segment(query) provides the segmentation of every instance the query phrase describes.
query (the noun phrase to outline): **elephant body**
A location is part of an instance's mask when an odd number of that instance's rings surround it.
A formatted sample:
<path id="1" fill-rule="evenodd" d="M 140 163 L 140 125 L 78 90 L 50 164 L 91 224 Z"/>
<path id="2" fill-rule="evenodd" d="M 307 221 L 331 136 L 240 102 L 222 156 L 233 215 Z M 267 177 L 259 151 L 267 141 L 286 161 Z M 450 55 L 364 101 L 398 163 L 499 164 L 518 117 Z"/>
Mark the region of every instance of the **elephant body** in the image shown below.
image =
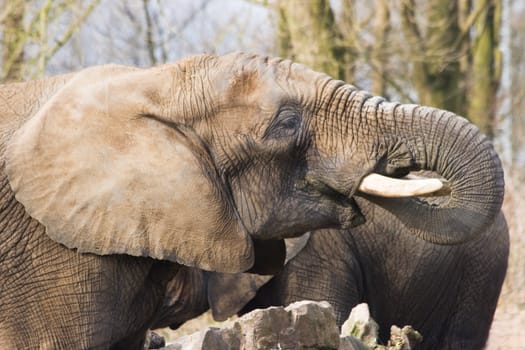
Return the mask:
<path id="1" fill-rule="evenodd" d="M 391 325 L 411 325 L 423 335 L 423 342 L 416 349 L 481 349 L 486 342 L 506 270 L 509 250 L 508 229 L 502 213 L 473 240 L 457 245 L 450 246 L 433 244 L 407 234 L 404 224 L 379 206 L 362 199 L 358 203 L 368 220 L 365 224 L 348 230 L 322 230 L 311 235 L 306 247 L 287 263 L 284 269 L 259 290 L 242 312 L 247 312 L 254 308 L 288 304 L 300 300 L 328 300 L 334 308 L 339 326 L 347 319 L 352 308 L 362 302 L 368 303 L 372 316 L 379 324 L 381 342 L 387 343 Z"/>
<path id="2" fill-rule="evenodd" d="M 74 344 L 80 349 L 132 349 L 141 347 L 145 339 L 145 333 L 155 320 L 164 300 L 167 281 L 173 278 L 174 272 L 163 263 L 156 262 L 151 259 L 138 259 L 127 256 L 113 257 L 100 257 L 86 254 L 80 255 L 52 241 L 42 233 L 35 232 L 39 237 L 16 249 L 20 254 L 20 249 L 30 249 L 33 257 L 24 261 L 18 261 L 16 267 L 3 266 L 2 297 L 9 300 L 9 304 L 3 303 L 0 307 L 0 314 L 7 315 L 1 323 L 1 345 L 6 348 L 20 348 L 65 349 Z M 175 264 L 171 264 L 175 270 Z"/>
<path id="3" fill-rule="evenodd" d="M 72 74 L 0 86 L 0 348 L 55 349 L 142 349 L 147 329 L 179 323 L 207 307 L 206 297 L 186 298 L 207 283 L 186 269 L 235 273 L 246 272 L 274 274 L 285 264 L 285 240 L 323 229 L 350 230 L 373 216 L 358 199 L 363 195 L 407 225 L 404 234 L 436 244 L 450 245 L 480 240 L 484 229 L 493 224 L 503 202 L 504 184 L 501 163 L 490 142 L 471 123 L 449 112 L 427 107 L 389 102 L 289 60 L 234 52 L 223 56 L 202 55 L 147 69 L 114 65 L 90 67 Z M 399 180 L 411 171 L 430 170 L 446 180 Z M 413 197 L 429 194 L 442 189 L 446 200 L 430 206 Z M 388 237 L 389 231 L 375 233 Z"/>
<path id="4" fill-rule="evenodd" d="M 0 348 L 27 349 L 67 349 L 74 345 L 74 349 L 141 349 L 148 329 L 154 327 L 165 327 L 171 324 L 179 324 L 198 315 L 207 309 L 206 290 L 202 285 L 203 272 L 174 263 L 125 255 L 108 255 L 80 254 L 54 241 L 46 234 L 44 226 L 28 214 L 21 203 L 16 200 L 5 172 L 5 142 L 25 120 L 29 117 L 74 75 L 70 74 L 41 80 L 0 86 L 0 94 L 3 98 L 2 113 L 0 121 L 2 144 L 0 156 L 3 164 L 1 171 L 0 226 L 1 230 L 0 261 Z M 28 95 L 33 99 L 26 101 Z"/>

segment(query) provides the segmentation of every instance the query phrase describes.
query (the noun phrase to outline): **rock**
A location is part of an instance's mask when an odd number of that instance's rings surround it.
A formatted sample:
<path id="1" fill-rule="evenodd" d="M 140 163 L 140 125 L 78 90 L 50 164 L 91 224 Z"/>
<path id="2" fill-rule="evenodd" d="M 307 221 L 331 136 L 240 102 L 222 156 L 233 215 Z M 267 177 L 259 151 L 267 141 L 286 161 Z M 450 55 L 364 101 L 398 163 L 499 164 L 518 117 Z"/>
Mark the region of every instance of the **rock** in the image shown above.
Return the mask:
<path id="1" fill-rule="evenodd" d="M 240 349 L 269 349 L 282 347 L 281 343 L 285 342 L 289 338 L 291 318 L 289 313 L 283 307 L 272 307 L 262 310 L 256 310 L 242 317 L 233 324 L 241 327 L 244 339 Z"/>
<path id="2" fill-rule="evenodd" d="M 368 350 L 372 349 L 371 347 L 367 346 L 357 338 L 350 336 L 343 336 L 345 337 L 341 337 L 339 350 Z"/>
<path id="3" fill-rule="evenodd" d="M 255 310 L 221 328 L 210 327 L 204 330 L 182 338 L 164 348 L 166 350 L 193 350 L 197 349 L 218 350 L 287 349 L 307 349 L 311 350 L 320 349 L 326 350 L 339 348 L 339 333 L 332 307 L 326 302 L 301 301 L 290 305 L 286 308 L 280 307 L 272 307 L 265 309 Z"/>
<path id="4" fill-rule="evenodd" d="M 348 319 L 343 323 L 341 331 L 341 336 L 344 337 L 350 336 L 358 339 L 368 347 L 374 347 L 377 343 L 379 329 L 378 324 L 374 321 L 370 315 L 369 309 L 367 303 L 362 303 L 353 308 Z"/>
<path id="5" fill-rule="evenodd" d="M 144 350 L 151 349 L 160 349 L 164 347 L 166 345 L 164 337 L 152 331 L 148 331 L 147 335 L 146 336 L 146 341 L 144 345 Z"/>
<path id="6" fill-rule="evenodd" d="M 341 343 L 340 350 L 366 350 L 370 349 L 379 350 L 411 350 L 423 340 L 422 336 L 410 326 L 406 326 L 401 329 L 396 326 L 391 326 L 391 337 L 386 346 L 377 344 L 379 331 L 378 325 L 372 318 L 369 311 L 368 305 L 363 303 L 353 308 L 349 317 L 342 326 L 341 335 Z"/>
<path id="7" fill-rule="evenodd" d="M 199 332 L 178 339 L 163 350 L 253 350 L 259 349 L 282 350 L 328 350 L 332 349 L 347 350 L 409 350 L 422 341 L 421 335 L 409 326 L 401 328 L 392 325 L 391 332 L 391 337 L 387 345 L 377 345 L 378 331 L 378 325 L 371 317 L 367 304 L 360 304 L 353 309 L 348 320 L 343 325 L 340 336 L 333 310 L 329 303 L 325 302 L 299 301 L 286 307 L 272 307 L 265 309 L 255 310 L 238 319 L 225 324 L 221 327 L 209 327 Z"/>
<path id="8" fill-rule="evenodd" d="M 415 330 L 410 326 L 404 326 L 402 329 L 394 325 L 391 328 L 391 336 L 388 345 L 388 349 L 395 350 L 410 350 L 414 348 L 418 344 L 422 342 L 423 338 L 420 333 Z"/>
<path id="9" fill-rule="evenodd" d="M 328 302 L 321 302 L 301 301 L 289 305 L 285 310 L 291 313 L 291 327 L 293 335 L 293 339 L 296 344 L 300 344 L 305 349 L 313 348 L 322 344 L 326 344 L 326 347 L 331 347 L 337 349 L 339 345 L 339 333 L 333 309 Z"/>
<path id="10" fill-rule="evenodd" d="M 164 350 L 195 350 L 199 349 L 216 350 L 226 350 L 241 349 L 241 341 L 242 335 L 241 331 L 235 327 L 230 328 L 225 328 L 209 327 L 204 330 L 181 338 L 164 348 Z"/>

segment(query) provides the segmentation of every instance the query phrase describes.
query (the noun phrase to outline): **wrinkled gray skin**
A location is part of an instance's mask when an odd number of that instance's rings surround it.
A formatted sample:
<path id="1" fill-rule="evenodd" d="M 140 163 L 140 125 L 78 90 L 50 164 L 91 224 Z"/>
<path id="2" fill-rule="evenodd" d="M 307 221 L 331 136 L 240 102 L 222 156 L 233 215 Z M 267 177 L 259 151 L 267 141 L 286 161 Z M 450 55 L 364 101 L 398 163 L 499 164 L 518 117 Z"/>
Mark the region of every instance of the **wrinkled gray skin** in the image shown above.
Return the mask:
<path id="1" fill-rule="evenodd" d="M 167 284 L 163 305 L 158 314 L 157 323 L 153 325 L 152 329 L 168 327 L 176 329 L 187 321 L 201 314 L 211 308 L 214 318 L 223 320 L 236 314 L 254 298 L 258 289 L 271 279 L 272 275 L 264 275 L 253 273 L 230 274 L 211 272 L 196 268 L 181 266 L 175 276 Z M 296 238 L 286 239 L 286 264 L 295 257 L 305 247 L 311 235 L 308 233 Z M 268 260 L 275 260 L 275 255 L 259 256 L 259 262 L 268 266 L 272 265 Z"/>
<path id="2" fill-rule="evenodd" d="M 411 325 L 423 334 L 424 341 L 416 349 L 481 349 L 486 341 L 506 270 L 509 246 L 507 225 L 502 214 L 475 239 L 459 245 L 449 246 L 433 244 L 411 236 L 400 221 L 380 207 L 363 198 L 358 198 L 357 202 L 369 220 L 363 225 L 347 230 L 323 230 L 287 241 L 287 261 L 283 270 L 274 277 L 251 274 L 232 274 L 210 273 L 188 268 L 187 275 L 192 276 L 191 283 L 186 283 L 186 296 L 181 298 L 177 280 L 172 282 L 167 294 L 173 297 L 165 302 L 164 319 L 174 329 L 186 321 L 210 307 L 216 320 L 223 320 L 237 313 L 242 314 L 257 308 L 284 305 L 304 299 L 330 302 L 334 308 L 339 326 L 346 320 L 352 308 L 362 302 L 368 303 L 373 317 L 379 324 L 381 340 L 385 344 L 390 334 L 390 325 Z"/>
<path id="3" fill-rule="evenodd" d="M 200 269 L 183 266 L 169 282 L 166 286 L 166 291 L 162 309 L 158 313 L 156 323 L 151 326 L 152 329 L 167 327 L 176 329 L 189 320 L 198 316 L 209 309 L 208 292 L 209 279 L 207 273 Z"/>
<path id="4" fill-rule="evenodd" d="M 366 224 L 349 230 L 323 230 L 313 233 L 305 248 L 293 259 L 267 284 L 262 287 L 241 313 L 257 308 L 275 305 L 286 305 L 297 300 L 327 300 L 333 305 L 339 325 L 346 320 L 352 307 L 363 302 L 369 303 L 372 317 L 379 323 L 381 339 L 385 344 L 389 337 L 391 325 L 411 325 L 423 335 L 423 342 L 415 349 L 468 349 L 473 350 L 482 349 L 486 341 L 506 271 L 509 249 L 508 228 L 501 212 L 480 234 L 476 239 L 456 246 L 436 245 L 414 237 L 408 233 L 402 222 L 380 207 L 364 199 L 357 199 L 358 203 L 364 214 L 369 219 Z M 254 280 L 254 276 L 239 276 L 240 280 Z M 247 281 L 238 281 L 239 285 L 248 286 Z M 253 286 L 247 292 L 254 294 Z"/>
<path id="5" fill-rule="evenodd" d="M 366 220 L 354 198 L 362 178 L 373 172 L 398 178 L 420 168 L 434 171 L 450 182 L 451 198 L 439 206 L 429 206 L 414 200 L 385 200 L 378 203 L 407 226 L 405 234 L 444 245 L 480 240 L 481 229 L 493 224 L 503 201 L 504 184 L 500 162 L 490 143 L 473 125 L 451 113 L 430 108 L 388 102 L 289 61 L 244 54 L 201 56 L 149 69 L 134 69 L 120 66 L 96 67 L 71 75 L 18 84 L 0 85 L 0 190 L 0 348 L 49 349 L 141 349 L 147 329 L 163 326 L 162 315 L 166 305 L 168 285 L 182 265 L 225 272 L 275 272 L 283 262 L 283 239 L 324 228 L 350 228 Z M 113 181 L 130 180 L 134 180 L 112 190 Z M 148 176 L 147 164 L 155 165 L 155 176 Z M 157 145 L 168 148 L 174 154 L 165 154 Z M 263 246 L 260 253 L 257 240 L 268 240 Z M 190 170 L 190 176 L 171 177 Z M 172 206 L 171 198 L 178 198 L 180 205 Z M 324 257 L 333 260 L 335 250 Z M 110 201 L 99 207 L 100 198 Z M 366 268 L 381 266 L 375 261 Z M 192 212 L 193 207 L 201 208 L 202 212 Z M 264 260 L 275 253 L 276 259 Z M 123 198 L 120 193 L 134 193 Z"/>

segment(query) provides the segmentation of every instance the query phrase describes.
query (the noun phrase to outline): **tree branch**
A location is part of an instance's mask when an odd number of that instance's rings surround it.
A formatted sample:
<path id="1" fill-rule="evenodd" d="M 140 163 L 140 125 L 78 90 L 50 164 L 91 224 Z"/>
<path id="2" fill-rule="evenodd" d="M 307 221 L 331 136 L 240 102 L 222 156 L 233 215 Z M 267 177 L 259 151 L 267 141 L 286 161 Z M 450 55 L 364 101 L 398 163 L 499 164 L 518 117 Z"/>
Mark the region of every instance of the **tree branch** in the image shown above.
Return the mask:
<path id="1" fill-rule="evenodd" d="M 157 61 L 155 54 L 155 48 L 153 39 L 153 35 L 152 26 L 153 26 L 151 16 L 148 5 L 148 0 L 144 0 L 142 1 L 143 5 L 143 9 L 145 17 L 146 23 L 146 41 L 147 49 L 151 65 L 156 65 Z"/>
<path id="2" fill-rule="evenodd" d="M 86 8 L 82 15 L 78 19 L 78 20 L 71 24 L 64 34 L 61 38 L 55 41 L 55 44 L 51 50 L 49 50 L 46 56 L 46 63 L 52 57 L 53 57 L 58 50 L 70 39 L 73 34 L 82 24 L 92 12 L 96 6 L 100 3 L 100 0 L 93 0 Z"/>

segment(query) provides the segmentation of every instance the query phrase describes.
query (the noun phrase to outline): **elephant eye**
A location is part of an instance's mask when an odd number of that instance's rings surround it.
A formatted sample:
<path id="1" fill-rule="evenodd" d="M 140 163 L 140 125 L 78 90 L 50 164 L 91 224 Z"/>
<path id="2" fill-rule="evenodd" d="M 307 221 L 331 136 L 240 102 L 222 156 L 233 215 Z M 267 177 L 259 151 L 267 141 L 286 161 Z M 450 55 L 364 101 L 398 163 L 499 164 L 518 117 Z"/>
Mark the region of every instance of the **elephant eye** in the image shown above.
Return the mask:
<path id="1" fill-rule="evenodd" d="M 299 112 L 295 110 L 284 109 L 286 110 L 281 110 L 270 126 L 268 128 L 265 133 L 264 138 L 275 138 L 290 137 L 295 135 L 299 129 L 301 124 L 301 120 Z"/>

